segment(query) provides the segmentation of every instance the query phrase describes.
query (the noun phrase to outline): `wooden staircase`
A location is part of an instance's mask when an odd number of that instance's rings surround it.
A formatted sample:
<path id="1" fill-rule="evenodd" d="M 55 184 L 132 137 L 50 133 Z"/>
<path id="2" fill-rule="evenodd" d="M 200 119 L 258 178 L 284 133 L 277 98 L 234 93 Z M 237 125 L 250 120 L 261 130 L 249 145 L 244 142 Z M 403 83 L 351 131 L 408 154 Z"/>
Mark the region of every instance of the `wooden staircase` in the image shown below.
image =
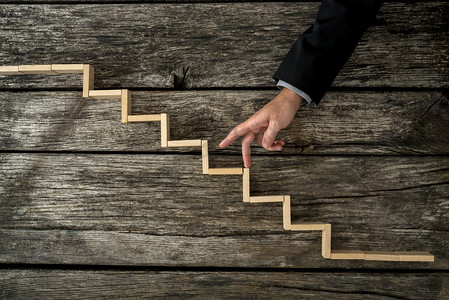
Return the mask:
<path id="1" fill-rule="evenodd" d="M 161 126 L 161 147 L 201 147 L 202 151 L 202 160 L 203 174 L 214 175 L 242 175 L 243 179 L 243 201 L 249 203 L 258 203 L 277 202 L 282 203 L 283 209 L 283 226 L 285 230 L 298 231 L 322 231 L 322 257 L 329 259 L 338 259 L 384 261 L 401 261 L 434 262 L 434 257 L 431 253 L 424 251 L 373 251 L 351 250 L 331 250 L 331 224 L 319 222 L 299 223 L 291 223 L 291 201 L 289 195 L 258 196 L 251 196 L 250 191 L 250 168 L 209 168 L 208 144 L 208 140 L 170 140 L 170 126 L 169 117 L 166 113 L 142 115 L 132 115 L 131 92 L 127 89 L 103 90 L 94 90 L 94 68 L 88 64 L 53 64 L 51 65 L 30 65 L 8 66 L 0 66 L 0 75 L 43 74 L 55 75 L 66 73 L 78 73 L 83 74 L 83 97 L 94 99 L 121 99 L 122 108 L 121 111 L 121 120 L 123 123 L 144 122 L 160 122 Z"/>

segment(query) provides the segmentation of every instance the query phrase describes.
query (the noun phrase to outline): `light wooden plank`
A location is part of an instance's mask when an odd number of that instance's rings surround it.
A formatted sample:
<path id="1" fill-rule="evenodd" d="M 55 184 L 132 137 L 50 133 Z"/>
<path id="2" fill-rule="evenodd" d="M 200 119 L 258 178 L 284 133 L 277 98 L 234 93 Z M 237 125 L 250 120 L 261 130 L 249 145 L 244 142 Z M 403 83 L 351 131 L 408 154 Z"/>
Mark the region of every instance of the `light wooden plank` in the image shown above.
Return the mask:
<path id="1" fill-rule="evenodd" d="M 202 147 L 201 140 L 174 140 L 172 141 L 168 141 L 168 147 Z"/>
<path id="2" fill-rule="evenodd" d="M 20 73 L 25 74 L 36 74 L 53 75 L 57 74 L 56 72 L 52 71 L 51 66 L 52 65 L 19 65 L 18 68 Z"/>
<path id="3" fill-rule="evenodd" d="M 285 195 L 287 196 L 284 196 L 283 207 L 283 225 L 285 230 L 291 230 L 291 200 L 289 195 Z"/>
<path id="4" fill-rule="evenodd" d="M 89 97 L 89 92 L 94 89 L 94 85 L 95 73 L 93 66 L 89 64 L 84 64 L 83 67 L 83 95 L 84 99 Z"/>
<path id="5" fill-rule="evenodd" d="M 249 198 L 249 202 L 252 203 L 256 203 L 273 202 L 283 202 L 284 200 L 284 196 L 280 195 L 275 195 L 273 196 L 252 196 Z"/>
<path id="6" fill-rule="evenodd" d="M 430 262 L 434 262 L 435 260 L 434 255 L 426 251 L 395 251 L 396 254 L 399 255 L 399 260 L 402 261 L 413 261 Z"/>
<path id="7" fill-rule="evenodd" d="M 243 198 L 243 202 L 250 202 L 250 168 L 243 168 L 243 180 L 242 184 Z"/>
<path id="8" fill-rule="evenodd" d="M 365 258 L 365 252 L 361 250 L 332 250 L 331 253 L 331 257 L 329 258 L 338 260 L 340 259 L 345 260 L 364 260 Z"/>
<path id="9" fill-rule="evenodd" d="M 168 142 L 170 139 L 170 124 L 169 115 L 165 113 L 162 113 L 161 116 L 161 147 L 166 147 L 168 146 Z"/>
<path id="10" fill-rule="evenodd" d="M 208 174 L 211 175 L 242 175 L 243 173 L 243 168 L 209 168 L 209 170 Z"/>
<path id="11" fill-rule="evenodd" d="M 331 224 L 325 224 L 324 230 L 322 232 L 322 256 L 325 258 L 331 258 Z"/>
<path id="12" fill-rule="evenodd" d="M 70 73 L 78 73 L 83 74 L 84 72 L 84 65 L 82 64 L 52 64 L 51 66 L 51 70 L 59 74 Z"/>
<path id="13" fill-rule="evenodd" d="M 365 260 L 382 261 L 400 261 L 400 256 L 398 253 L 391 251 L 364 251 L 365 253 Z"/>
<path id="14" fill-rule="evenodd" d="M 294 231 L 321 231 L 326 229 L 326 223 L 318 222 L 302 222 L 300 223 L 292 223 L 290 227 L 291 230 Z"/>
<path id="15" fill-rule="evenodd" d="M 149 115 L 129 115 L 127 116 L 128 122 L 148 122 L 161 121 L 161 115 L 159 114 L 153 114 Z"/>
<path id="16" fill-rule="evenodd" d="M 209 170 L 209 159 L 208 140 L 202 140 L 202 160 L 203 174 L 208 174 Z"/>
<path id="17" fill-rule="evenodd" d="M 124 89 L 123 91 L 122 89 L 121 106 L 121 119 L 122 123 L 128 123 L 128 115 L 132 114 L 131 113 L 131 94 L 128 89 Z"/>
<path id="18" fill-rule="evenodd" d="M 24 73 L 19 72 L 19 67 L 17 66 L 0 66 L 0 75 L 19 75 Z"/>
<path id="19" fill-rule="evenodd" d="M 121 99 L 122 97 L 122 90 L 90 90 L 89 93 L 89 98 L 98 99 Z"/>

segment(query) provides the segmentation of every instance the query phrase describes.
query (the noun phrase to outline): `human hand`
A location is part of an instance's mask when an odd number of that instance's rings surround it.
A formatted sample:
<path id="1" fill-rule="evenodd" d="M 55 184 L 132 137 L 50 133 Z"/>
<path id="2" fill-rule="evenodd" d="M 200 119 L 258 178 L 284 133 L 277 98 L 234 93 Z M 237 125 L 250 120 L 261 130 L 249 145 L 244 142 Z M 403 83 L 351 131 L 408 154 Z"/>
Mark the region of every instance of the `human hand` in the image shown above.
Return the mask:
<path id="1" fill-rule="evenodd" d="M 235 127 L 219 145 L 222 148 L 227 147 L 239 137 L 242 136 L 242 154 L 245 168 L 249 168 L 251 164 L 250 152 L 251 154 L 250 146 L 255 138 L 258 145 L 270 151 L 280 151 L 285 143 L 283 140 L 276 140 L 277 133 L 282 129 L 287 127 L 291 122 L 302 102 L 302 98 L 294 92 L 286 88 L 282 88 L 279 94 L 247 120 Z"/>

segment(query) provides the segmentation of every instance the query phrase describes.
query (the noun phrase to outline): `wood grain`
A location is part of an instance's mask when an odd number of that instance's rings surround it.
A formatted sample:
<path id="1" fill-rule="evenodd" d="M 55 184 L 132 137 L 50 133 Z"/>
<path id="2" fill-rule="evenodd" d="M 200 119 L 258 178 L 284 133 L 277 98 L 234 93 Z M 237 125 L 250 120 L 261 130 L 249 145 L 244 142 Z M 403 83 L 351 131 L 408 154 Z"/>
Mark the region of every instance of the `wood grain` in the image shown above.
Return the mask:
<path id="1" fill-rule="evenodd" d="M 124 298 L 219 299 L 224 295 L 232 299 L 274 299 L 296 299 L 311 298 L 346 299 L 444 299 L 449 296 L 446 288 L 449 282 L 447 273 L 435 273 L 417 274 L 405 273 L 399 275 L 393 272 L 379 273 L 355 272 L 351 273 L 339 272 L 257 272 L 253 271 L 245 272 L 190 271 L 182 272 L 178 271 L 106 270 L 87 271 L 79 270 L 56 270 L 40 269 L 20 270 L 0 270 L 0 297 L 11 299 L 35 298 L 56 299 L 71 299 L 75 298 L 92 299 L 109 299 Z"/>
<path id="2" fill-rule="evenodd" d="M 252 150 L 253 154 L 275 155 L 296 154 L 444 154 L 449 154 L 449 109 L 448 100 L 438 92 L 334 92 L 327 94 L 319 108 L 301 108 L 290 126 L 280 132 L 278 136 L 287 142 L 282 152 L 269 152 L 255 145 Z M 80 92 L 0 92 L 0 149 L 8 151 L 24 150 L 65 151 L 170 151 L 183 152 L 197 150 L 186 148 L 161 149 L 160 144 L 160 124 L 156 122 L 124 124 L 120 123 L 121 109 L 120 100 L 99 101 L 82 99 Z M 272 91 L 179 91 L 175 92 L 133 92 L 133 113 L 138 114 L 168 113 L 171 117 L 171 140 L 192 139 L 209 139 L 209 151 L 213 154 L 226 153 L 240 155 L 240 139 L 227 149 L 221 149 L 217 146 L 233 127 L 244 121 L 269 101 L 278 92 Z"/>
<path id="3" fill-rule="evenodd" d="M 294 42 L 313 23 L 319 4 L 315 2 L 285 3 L 265 2 L 259 3 L 138 4 L 48 5 L 0 5 L 0 65 L 67 63 L 89 63 L 95 66 L 97 74 L 95 84 L 99 89 L 145 87 L 152 88 L 253 87 L 274 87 L 272 76 Z M 376 23 L 367 31 L 353 55 L 333 84 L 340 87 L 449 87 L 449 41 L 447 34 L 449 3 L 445 2 L 385 3 Z M 0 88 L 80 88 L 79 75 L 48 77 L 36 75 L 2 77 Z"/>
<path id="4" fill-rule="evenodd" d="M 0 227 L 4 229 L 0 234 L 0 262 L 41 263 L 163 265 L 280 267 L 328 267 L 359 266 L 353 262 L 337 261 L 330 264 L 321 257 L 321 233 L 283 231 L 282 205 L 273 203 L 253 206 L 242 202 L 242 178 L 238 176 L 208 176 L 202 174 L 201 155 L 147 155 L 25 154 L 5 154 L 1 156 L 1 178 Z M 255 157 L 251 175 L 251 190 L 254 195 L 291 194 L 292 222 L 324 222 L 332 224 L 332 244 L 335 249 L 351 249 L 371 251 L 430 251 L 436 258 L 433 264 L 399 263 L 397 267 L 445 269 L 449 264 L 446 214 L 449 191 L 449 167 L 447 158 L 428 157 Z M 223 165 L 230 158 L 216 155 L 211 157 L 211 164 Z M 368 262 L 363 267 L 392 267 L 388 263 Z"/>

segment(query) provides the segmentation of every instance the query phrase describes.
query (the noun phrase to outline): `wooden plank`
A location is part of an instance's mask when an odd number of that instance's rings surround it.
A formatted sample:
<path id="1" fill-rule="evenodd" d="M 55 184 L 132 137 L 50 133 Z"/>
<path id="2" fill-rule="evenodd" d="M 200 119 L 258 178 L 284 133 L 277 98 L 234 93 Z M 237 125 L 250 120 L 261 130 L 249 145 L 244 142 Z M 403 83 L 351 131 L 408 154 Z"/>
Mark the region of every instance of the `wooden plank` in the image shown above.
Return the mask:
<path id="1" fill-rule="evenodd" d="M 121 99 L 122 97 L 122 90 L 89 90 L 89 98 L 98 99 Z"/>
<path id="2" fill-rule="evenodd" d="M 128 122 L 148 122 L 161 121 L 161 115 L 159 114 L 153 114 L 149 115 L 128 115 L 127 118 Z"/>
<path id="3" fill-rule="evenodd" d="M 128 115 L 132 114 L 131 113 L 131 94 L 128 89 L 124 89 L 123 91 L 122 89 L 121 104 L 121 119 L 122 123 L 128 123 Z"/>
<path id="4" fill-rule="evenodd" d="M 46 299 L 94 299 L 105 298 L 112 299 L 117 297 L 147 299 L 163 298 L 178 299 L 192 298 L 211 299 L 211 292 L 234 299 L 300 299 L 304 298 L 331 299 L 349 298 L 354 299 L 386 298 L 399 299 L 447 299 L 449 277 L 446 272 L 411 273 L 407 271 L 398 276 L 396 272 L 369 273 L 356 271 L 348 273 L 335 271 L 331 272 L 290 271 L 286 272 L 254 271 L 213 270 L 209 271 L 183 270 L 120 270 L 113 269 L 81 270 L 74 268 L 67 270 L 39 268 L 27 269 L 0 269 L 0 295 L 12 300 L 28 298 L 32 294 L 33 298 Z"/>
<path id="5" fill-rule="evenodd" d="M 202 158 L 203 174 L 208 174 L 209 166 L 209 157 L 208 152 L 209 154 L 208 145 L 208 140 L 202 140 Z"/>
<path id="6" fill-rule="evenodd" d="M 161 134 L 161 147 L 166 147 L 168 146 L 168 142 L 170 139 L 170 122 L 169 115 L 165 113 L 162 113 L 161 116 L 161 126 L 160 130 Z"/>
<path id="7" fill-rule="evenodd" d="M 243 180 L 242 184 L 243 198 L 243 202 L 250 202 L 250 169 L 248 168 L 243 168 Z"/>
<path id="8" fill-rule="evenodd" d="M 283 211 L 273 205 L 249 206 L 241 201 L 242 178 L 238 176 L 203 176 L 198 154 L 167 155 L 141 154 L 124 155 L 114 154 L 47 154 L 27 153 L 11 154 L 3 153 L 0 157 L 0 189 L 3 197 L 0 203 L 0 228 L 8 230 L 0 239 L 1 262 L 13 260 L 30 263 L 49 261 L 80 264 L 90 261 L 95 264 L 129 263 L 135 257 L 136 264 L 147 265 L 183 264 L 192 265 L 230 265 L 229 260 L 238 266 L 307 267 L 355 267 L 349 261 L 322 262 L 321 251 L 321 234 L 312 232 L 283 231 Z M 322 220 L 331 224 L 333 229 L 333 246 L 337 249 L 385 250 L 394 251 L 427 251 L 435 255 L 435 263 L 429 264 L 402 262 L 394 268 L 432 268 L 443 269 L 449 266 L 446 212 L 449 162 L 445 157 L 317 157 L 293 156 L 289 157 L 256 157 L 252 169 L 252 190 L 256 195 L 283 191 L 291 194 L 292 208 L 292 223 Z M 372 262 L 363 266 L 369 268 L 392 268 L 388 263 Z M 214 155 L 214 163 L 223 164 L 229 160 L 228 156 Z M 94 252 L 98 254 L 90 258 L 79 258 Z M 129 257 L 125 259 L 122 252 L 127 248 Z M 192 250 L 184 245 L 195 245 Z M 302 185 L 298 189 L 298 177 Z M 22 254 L 15 253 L 20 247 Z M 160 251 L 168 252 L 161 257 Z"/>
<path id="9" fill-rule="evenodd" d="M 397 253 L 393 251 L 365 251 L 365 260 L 385 261 L 400 261 L 400 255 Z"/>
<path id="10" fill-rule="evenodd" d="M 51 66 L 52 65 L 19 65 L 18 68 L 20 73 L 25 74 L 38 74 L 53 75 L 57 74 L 56 72 L 52 71 Z"/>
<path id="11" fill-rule="evenodd" d="M 51 66 L 51 70 L 59 74 L 72 73 L 78 73 L 83 74 L 84 72 L 84 65 L 82 64 L 52 64 Z"/>
<path id="12" fill-rule="evenodd" d="M 98 75 L 95 82 L 102 87 L 153 88 L 250 87 L 274 87 L 274 81 L 271 77 L 297 38 L 314 22 L 320 2 L 293 2 L 280 5 L 275 2 L 245 3 L 213 3 L 183 4 L 181 14 L 179 4 L 160 3 L 151 5 L 151 10 L 146 3 L 90 5 L 86 4 L 49 6 L 44 12 L 36 6 L 1 5 L 3 16 L 0 20 L 3 36 L 9 42 L 0 48 L 0 65 L 15 65 L 35 61 L 38 52 L 40 61 L 55 63 L 85 62 L 95 64 Z M 351 57 L 333 84 L 339 87 L 432 87 L 436 88 L 449 87 L 449 39 L 447 39 L 448 5 L 446 1 L 421 1 L 413 4 L 394 2 L 384 4 L 376 22 L 365 34 Z M 61 87 L 61 79 L 49 78 L 22 79 L 16 75 L 0 82 L 0 88 Z M 63 20 L 63 33 L 49 37 L 48 32 L 54 32 L 55 23 L 47 20 Z M 79 78 L 64 79 L 64 87 L 79 88 Z M 17 44 L 27 51 L 17 52 Z M 116 47 L 122 45 L 132 45 L 132 51 L 127 47 Z M 94 56 L 90 50 L 97 49 Z"/>
<path id="13" fill-rule="evenodd" d="M 19 67 L 17 66 L 0 66 L 0 75 L 19 75 L 24 73 L 19 72 Z"/>
<path id="14" fill-rule="evenodd" d="M 301 223 L 295 223 L 291 224 L 291 228 L 290 229 L 294 231 L 320 231 L 325 230 L 326 226 L 326 223 L 318 222 L 303 222 Z"/>
<path id="15" fill-rule="evenodd" d="M 325 258 L 331 258 L 331 236 L 332 232 L 331 231 L 331 224 L 326 224 L 324 225 L 324 229 L 322 232 L 322 256 Z"/>
<path id="16" fill-rule="evenodd" d="M 275 202 L 283 202 L 284 200 L 284 196 L 280 195 L 276 195 L 272 196 L 251 196 L 249 200 L 250 203 L 258 203 Z"/>
<path id="17" fill-rule="evenodd" d="M 331 253 L 331 259 L 341 259 L 348 260 L 346 259 L 355 260 L 364 260 L 365 258 L 365 252 L 361 250 L 332 250 Z"/>
<path id="18" fill-rule="evenodd" d="M 168 141 L 168 147 L 202 147 L 201 140 L 174 140 L 172 141 Z"/>
<path id="19" fill-rule="evenodd" d="M 287 196 L 284 196 L 283 209 L 283 225 L 285 230 L 291 230 L 291 200 L 289 195 L 285 195 Z"/>
<path id="20" fill-rule="evenodd" d="M 399 256 L 399 260 L 402 261 L 415 261 L 430 262 L 434 262 L 434 255 L 428 252 L 424 251 L 396 251 L 395 253 Z"/>
<path id="21" fill-rule="evenodd" d="M 243 173 L 242 168 L 209 168 L 208 174 L 211 175 L 242 175 Z"/>
<path id="22" fill-rule="evenodd" d="M 89 96 L 89 92 L 94 89 L 95 72 L 93 66 L 88 64 L 84 64 L 83 67 L 83 97 L 88 98 Z"/>
<path id="23" fill-rule="evenodd" d="M 287 142 L 281 152 L 271 153 L 257 146 L 252 148 L 252 154 L 270 154 L 281 155 L 305 153 L 310 154 L 389 154 L 428 154 L 449 155 L 449 103 L 440 92 L 335 92 L 328 94 L 319 108 L 301 108 L 289 127 L 281 131 L 278 136 Z M 60 150 L 77 151 L 162 151 L 156 141 L 160 139 L 159 125 L 137 124 L 130 126 L 118 126 L 117 119 L 121 114 L 121 107 L 114 101 L 100 101 L 88 102 L 82 99 L 79 92 L 14 92 L 0 92 L 0 145 L 1 150 L 21 150 L 38 149 L 48 151 Z M 235 125 L 245 120 L 263 106 L 265 102 L 276 95 L 277 91 L 215 91 L 133 92 L 133 113 L 137 115 L 168 113 L 173 117 L 172 139 L 207 139 L 211 145 L 217 145 Z M 236 154 L 242 152 L 239 140 L 226 149 L 210 148 L 212 154 L 232 153 Z M 171 151 L 186 151 L 180 148 L 172 148 Z M 241 161 L 236 156 L 236 163 Z"/>

